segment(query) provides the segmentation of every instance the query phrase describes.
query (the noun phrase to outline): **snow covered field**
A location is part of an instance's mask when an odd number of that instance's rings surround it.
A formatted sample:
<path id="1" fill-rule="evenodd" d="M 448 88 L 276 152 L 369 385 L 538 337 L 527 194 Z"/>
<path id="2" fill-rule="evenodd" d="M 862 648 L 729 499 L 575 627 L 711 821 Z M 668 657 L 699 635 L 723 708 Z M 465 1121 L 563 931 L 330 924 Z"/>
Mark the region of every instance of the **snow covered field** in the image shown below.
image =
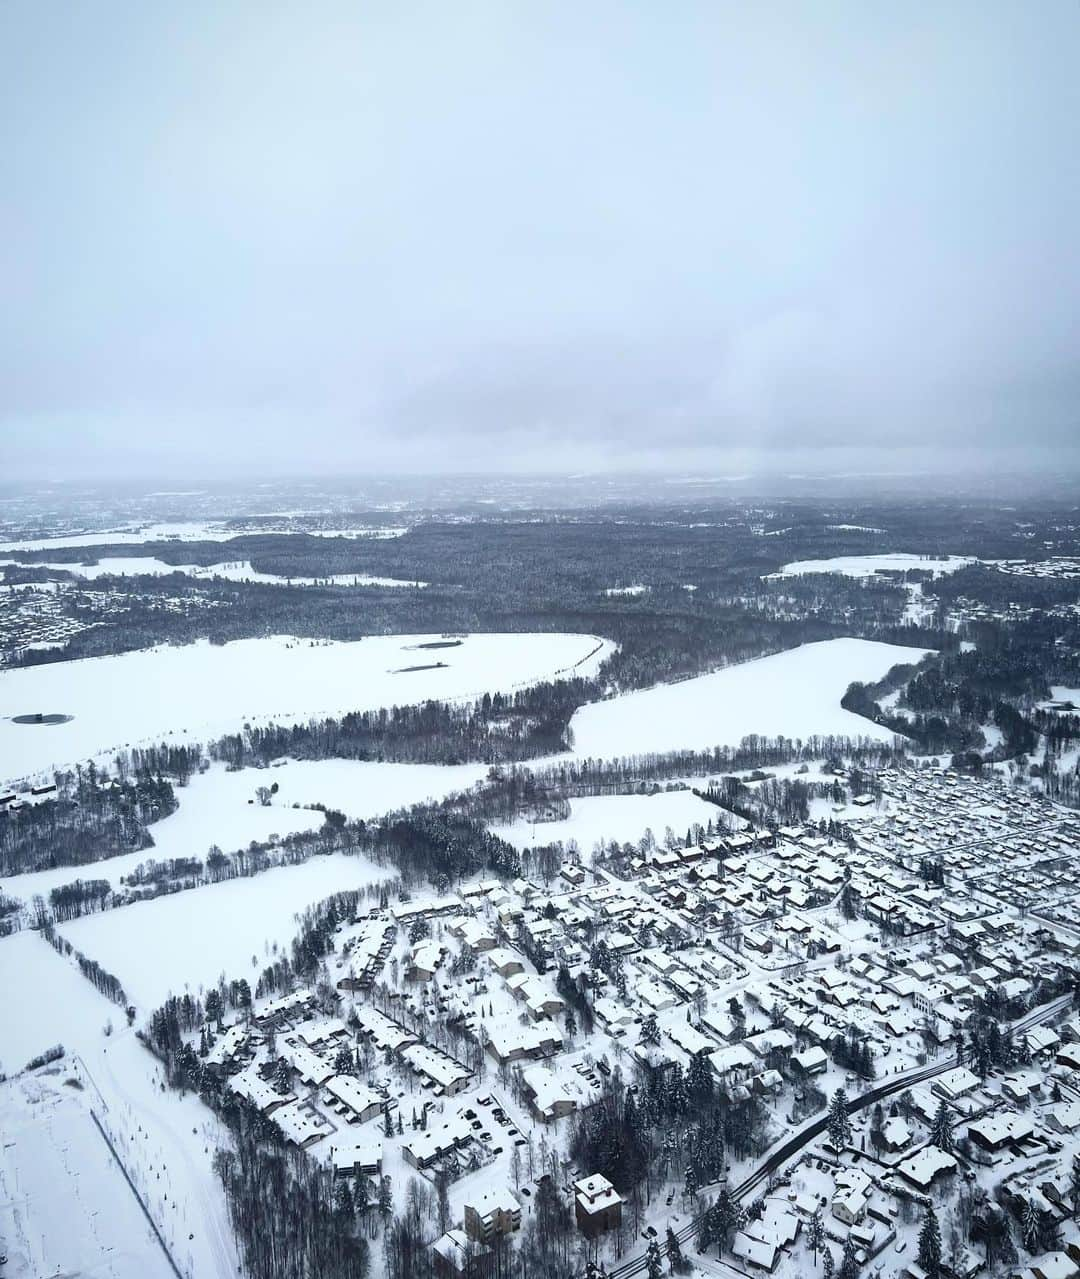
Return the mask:
<path id="1" fill-rule="evenodd" d="M 1071 702 L 1075 705 L 1080 706 L 1080 689 L 1072 688 L 1064 686 L 1051 686 L 1051 692 L 1053 700 L 1059 702 Z"/>
<path id="2" fill-rule="evenodd" d="M 651 796 L 602 796 L 572 800 L 569 820 L 535 824 L 522 820 L 493 828 L 496 833 L 519 849 L 561 841 L 565 843 L 575 839 L 583 854 L 588 855 L 598 841 L 637 842 L 648 828 L 660 843 L 668 826 L 682 839 L 693 824 L 705 825 L 711 820 L 716 821 L 723 815 L 716 806 L 700 799 L 688 791 L 659 792 Z"/>
<path id="3" fill-rule="evenodd" d="M 227 528 L 219 523 L 182 522 L 178 523 L 159 523 L 140 526 L 126 526 L 114 531 L 88 531 L 38 538 L 25 538 L 0 542 L 0 554 L 22 551 L 43 551 L 107 545 L 131 546 L 160 541 L 188 542 L 193 541 L 228 541 L 245 534 L 242 530 Z M 289 534 L 302 533 L 308 536 L 358 538 L 385 538 L 398 537 L 408 531 L 406 527 L 356 527 L 334 530 L 301 528 L 284 516 L 278 525 L 260 525 L 258 532 L 265 534 Z"/>
<path id="4" fill-rule="evenodd" d="M 224 646 L 199 643 L 7 671 L 0 674 L 0 713 L 7 717 L 40 711 L 74 716 L 70 722 L 51 726 L 14 724 L 8 717 L 0 721 L 0 779 L 23 777 L 128 745 L 191 736 L 200 740 L 234 730 L 254 718 L 292 724 L 313 717 L 440 699 L 466 698 L 523 687 L 564 674 L 592 675 L 612 648 L 611 642 L 585 634 L 472 634 L 451 647 L 420 647 L 445 642 L 435 635 L 372 637 L 351 643 L 298 640 L 280 636 L 236 641 Z"/>
<path id="5" fill-rule="evenodd" d="M 172 1279 L 173 1273 L 145 1217 L 86 1107 L 55 1076 L 0 1086 L 0 1112 L 5 1139 L 0 1154 L 0 1237 L 9 1259 L 3 1274 L 19 1279 L 42 1275 L 97 1275 L 128 1279 Z"/>
<path id="6" fill-rule="evenodd" d="M 71 573 L 75 576 L 91 581 L 103 576 L 164 576 L 176 573 L 198 578 L 280 585 L 328 585 L 400 587 L 424 587 L 427 583 L 351 573 L 311 577 L 287 577 L 256 571 L 249 560 L 238 560 L 207 566 L 169 564 L 155 557 L 102 557 L 95 565 L 62 562 L 32 563 L 24 566 Z M 0 558 L 0 567 L 21 564 L 18 559 Z"/>
<path id="7" fill-rule="evenodd" d="M 351 818 L 367 818 L 429 800 L 438 800 L 473 786 L 488 774 L 488 766 L 483 763 L 455 765 L 410 764 L 329 759 L 316 761 L 295 761 L 267 770 L 249 770 L 223 775 L 229 782 L 220 781 L 224 794 L 232 784 L 241 787 L 238 796 L 250 797 L 255 787 L 277 783 L 279 790 L 267 812 L 278 813 L 294 803 L 307 804 L 319 803 L 341 810 Z M 153 828 L 155 836 L 168 825 L 164 821 Z M 299 815 L 288 809 L 297 820 Z"/>
<path id="8" fill-rule="evenodd" d="M 5 1132 L 0 1199 L 9 1209 L 13 1182 L 22 1198 L 32 1265 L 13 1275 L 90 1274 L 135 1279 L 168 1274 L 159 1245 L 153 1243 L 133 1195 L 89 1117 L 90 1106 L 98 1114 L 185 1275 L 220 1279 L 239 1272 L 224 1200 L 211 1166 L 212 1151 L 224 1138 L 216 1118 L 193 1096 L 162 1090 L 158 1065 L 128 1027 L 123 1012 L 99 993 L 37 934 L 25 932 L 0 940 L 0 1067 L 11 1072 L 46 1048 L 61 1042 L 68 1051 L 57 1076 L 40 1074 L 0 1085 L 0 1127 Z M 19 1255 L 5 1234 L 5 1242 L 12 1264 Z M 83 1088 L 65 1087 L 64 1078 L 77 1077 Z M 9 1221 L 0 1208 L 0 1225 Z"/>
<path id="9" fill-rule="evenodd" d="M 332 855 L 314 857 L 304 864 L 276 868 L 254 876 L 189 890 L 61 924 L 58 930 L 71 943 L 118 978 L 144 1018 L 171 994 L 194 993 L 217 982 L 222 973 L 229 979 L 246 977 L 254 988 L 259 973 L 271 961 L 274 943 L 287 947 L 298 930 L 295 915 L 336 892 L 364 887 L 393 876 L 392 868 L 381 868 L 359 856 Z M 0 955 L 8 942 L 0 941 Z"/>
<path id="10" fill-rule="evenodd" d="M 814 574 L 838 574 L 858 578 L 868 577 L 879 571 L 899 571 L 918 570 L 938 575 L 954 571 L 976 561 L 974 557 L 964 556 L 926 557 L 905 553 L 890 553 L 864 556 L 843 556 L 820 560 L 807 560 L 788 563 L 773 577 L 787 577 Z"/>
<path id="11" fill-rule="evenodd" d="M 851 681 L 877 681 L 895 664 L 917 662 L 927 651 L 853 638 L 843 638 L 814 643 L 685 681 L 627 694 L 580 708 L 570 722 L 577 757 L 607 758 L 680 749 L 705 749 L 720 745 L 737 746 L 746 735 L 795 738 L 830 734 L 891 740 L 891 732 L 843 709 L 839 702 Z"/>
<path id="12" fill-rule="evenodd" d="M 486 775 L 486 765 L 435 766 L 337 760 L 291 762 L 278 769 L 229 772 L 221 765 L 193 778 L 186 788 L 177 788 L 179 810 L 149 828 L 156 844 L 153 848 L 78 866 L 59 867 L 4 879 L 5 893 L 26 903 L 78 878 L 108 879 L 115 887 L 142 862 L 183 857 L 203 858 L 213 844 L 228 853 L 271 838 L 320 828 L 324 820 L 322 812 L 307 807 L 293 808 L 293 804 L 309 805 L 319 803 L 344 811 L 348 817 L 367 818 L 467 789 Z M 279 791 L 269 806 L 249 803 L 258 787 L 278 783 Z"/>

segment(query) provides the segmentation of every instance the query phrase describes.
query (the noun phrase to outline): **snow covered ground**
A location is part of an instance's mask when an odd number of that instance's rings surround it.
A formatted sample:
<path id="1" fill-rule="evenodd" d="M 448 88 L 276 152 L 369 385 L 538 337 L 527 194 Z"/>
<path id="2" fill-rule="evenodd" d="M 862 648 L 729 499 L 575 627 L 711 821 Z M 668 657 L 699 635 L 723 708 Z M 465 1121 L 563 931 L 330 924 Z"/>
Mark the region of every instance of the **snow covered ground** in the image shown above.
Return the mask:
<path id="1" fill-rule="evenodd" d="M 212 844 L 229 853 L 248 846 L 252 842 L 320 828 L 324 820 L 322 812 L 302 805 L 320 804 L 343 811 L 348 817 L 367 818 L 467 789 L 486 775 L 486 765 L 435 766 L 337 760 L 291 762 L 270 770 L 251 769 L 228 773 L 222 765 L 194 777 L 186 788 L 177 788 L 179 810 L 149 828 L 156 843 L 153 848 L 78 866 L 66 866 L 7 878 L 2 882 L 5 893 L 26 903 L 78 878 L 108 879 L 114 887 L 144 861 L 186 857 L 204 858 Z M 280 789 L 268 807 L 252 802 L 257 788 L 277 783 Z"/>
<path id="2" fill-rule="evenodd" d="M 114 1276 L 121 1279 L 172 1279 L 172 1271 L 146 1219 L 83 1101 L 63 1081 L 64 1069 L 59 1076 L 44 1076 L 0 1086 L 0 1116 L 5 1138 L 0 1154 L 0 1239 L 9 1258 L 3 1274 L 15 1279 L 54 1274 Z"/>
<path id="3" fill-rule="evenodd" d="M 65 562 L 31 563 L 22 566 L 57 571 L 67 571 L 80 578 L 91 580 L 104 576 L 164 576 L 176 573 L 198 578 L 282 585 L 329 585 L 401 587 L 424 587 L 427 583 L 353 573 L 328 575 L 320 577 L 287 577 L 256 571 L 249 560 L 237 560 L 206 566 L 169 564 L 155 557 L 103 557 L 96 564 L 82 564 Z M 0 567 L 22 564 L 18 559 L 0 558 Z"/>
<path id="4" fill-rule="evenodd" d="M 253 988 L 260 973 L 272 960 L 275 947 L 287 946 L 298 931 L 296 914 L 336 892 L 360 888 L 393 876 L 392 868 L 382 868 L 359 856 L 316 856 L 300 865 L 276 868 L 257 875 L 193 889 L 79 919 L 59 926 L 60 934 L 118 978 L 144 1018 L 170 994 L 194 993 L 217 982 L 222 973 L 229 979 L 246 977 Z M 0 940 L 0 955 L 8 944 Z"/>
<path id="5" fill-rule="evenodd" d="M 472 634 L 453 646 L 428 648 L 421 645 L 444 643 L 438 635 L 371 637 L 355 642 L 316 642 L 279 636 L 237 641 L 223 646 L 199 643 L 6 671 L 0 674 L 0 710 L 6 717 L 41 711 L 74 716 L 70 722 L 50 726 L 17 724 L 0 719 L 0 779 L 23 777 L 128 745 L 193 736 L 200 741 L 238 728 L 256 718 L 294 724 L 312 717 L 440 699 L 466 698 L 523 687 L 564 674 L 593 675 L 613 645 L 588 634 Z"/>
<path id="6" fill-rule="evenodd" d="M 698 798 L 688 791 L 658 792 L 650 796 L 605 796 L 576 799 L 571 802 L 571 818 L 558 822 L 533 823 L 522 820 L 492 829 L 519 849 L 562 841 L 575 840 L 583 854 L 588 855 L 598 841 L 638 842 L 648 828 L 660 843 L 668 826 L 682 840 L 693 824 L 706 825 L 710 820 L 717 821 L 723 814 L 716 806 Z"/>
<path id="7" fill-rule="evenodd" d="M 224 1140 L 219 1123 L 196 1097 L 162 1090 L 158 1065 L 126 1025 L 123 1012 L 99 994 L 73 967 L 36 934 L 22 933 L 0 941 L 0 1024 L 4 1025 L 1 1066 L 9 1072 L 21 1069 L 29 1058 L 59 1042 L 68 1050 L 58 1075 L 35 1074 L 0 1085 L 0 1127 L 6 1135 L 0 1155 L 0 1223 L 7 1227 L 12 1209 L 22 1215 L 28 1242 L 12 1247 L 12 1236 L 2 1232 L 11 1264 L 30 1251 L 29 1266 L 9 1270 L 11 1275 L 93 1274 L 128 1279 L 170 1274 L 132 1193 L 88 1115 L 91 1107 L 101 1120 L 184 1275 L 222 1279 L 239 1271 L 223 1197 L 211 1166 L 212 1150 Z M 63 1083 L 69 1076 L 78 1079 L 81 1089 Z"/>
<path id="8" fill-rule="evenodd" d="M 366 818 L 430 800 L 437 800 L 471 787 L 488 775 L 488 766 L 483 763 L 455 765 L 410 764 L 329 759 L 316 761 L 295 761 L 267 770 L 249 770 L 223 775 L 229 779 L 223 786 L 244 784 L 249 798 L 257 786 L 278 783 L 279 791 L 273 798 L 270 812 L 279 812 L 284 805 L 318 803 L 341 810 L 349 817 Z M 166 827 L 164 822 L 154 827 L 155 836 Z"/>
<path id="9" fill-rule="evenodd" d="M 24 538 L 0 543 L 0 554 L 21 551 L 45 551 L 105 545 L 131 546 L 160 541 L 190 542 L 195 541 L 228 541 L 245 534 L 240 530 L 226 527 L 219 523 L 182 522 L 178 523 L 159 523 L 140 526 L 125 526 L 113 531 L 88 531 L 41 538 Z M 301 528 L 284 516 L 279 525 L 260 525 L 258 533 L 303 533 L 309 536 L 359 538 L 381 538 L 398 537 L 408 531 L 406 527 L 368 527 L 360 526 L 335 530 Z"/>
<path id="10" fill-rule="evenodd" d="M 897 571 L 918 570 L 938 575 L 954 571 L 968 564 L 976 562 L 974 557 L 960 556 L 928 557 L 905 553 L 888 553 L 875 555 L 834 557 L 829 559 L 797 561 L 786 564 L 775 577 L 786 577 L 813 574 L 839 574 L 858 578 L 870 576 L 879 571 Z"/>
<path id="11" fill-rule="evenodd" d="M 626 694 L 580 708 L 571 721 L 576 756 L 606 758 L 687 748 L 705 749 L 720 745 L 737 746 L 746 735 L 795 738 L 830 734 L 891 740 L 891 732 L 843 709 L 839 703 L 850 682 L 879 680 L 893 664 L 917 662 L 927 651 L 850 637 L 814 643 L 674 684 Z"/>
<path id="12" fill-rule="evenodd" d="M 1080 706 L 1080 689 L 1063 686 L 1052 686 L 1051 691 L 1053 700 L 1059 702 L 1071 702 L 1075 705 Z"/>

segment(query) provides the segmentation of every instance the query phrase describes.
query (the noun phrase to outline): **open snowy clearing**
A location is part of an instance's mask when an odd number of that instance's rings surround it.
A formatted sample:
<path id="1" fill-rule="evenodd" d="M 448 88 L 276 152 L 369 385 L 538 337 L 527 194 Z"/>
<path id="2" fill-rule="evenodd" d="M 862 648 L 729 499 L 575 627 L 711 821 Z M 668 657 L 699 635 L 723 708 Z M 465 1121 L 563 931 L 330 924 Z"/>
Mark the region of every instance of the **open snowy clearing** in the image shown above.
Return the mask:
<path id="1" fill-rule="evenodd" d="M 5 1137 L 0 1154 L 0 1239 L 9 1259 L 3 1273 L 15 1279 L 28 1279 L 40 1275 L 99 1275 L 125 1279 L 172 1279 L 172 1271 L 137 1202 L 85 1105 L 56 1076 L 45 1076 L 0 1086 L 0 1121 Z"/>
<path id="2" fill-rule="evenodd" d="M 169 564 L 155 557 L 104 557 L 94 564 L 59 562 L 32 562 L 28 564 L 12 558 L 0 559 L 0 567 L 17 566 L 68 572 L 79 578 L 92 581 L 104 576 L 166 576 L 176 573 L 207 580 L 217 579 L 277 585 L 331 585 L 399 587 L 424 587 L 427 583 L 359 574 L 333 574 L 320 577 L 280 576 L 255 570 L 249 560 L 239 560 L 207 566 Z"/>
<path id="3" fill-rule="evenodd" d="M 487 775 L 489 767 L 483 763 L 455 765 L 411 764 L 330 759 L 315 761 L 294 761 L 266 770 L 250 770 L 222 775 L 230 780 L 222 786 L 243 784 L 249 797 L 257 786 L 277 784 L 279 789 L 266 812 L 278 813 L 295 803 L 308 804 L 320 803 L 340 810 L 351 818 L 367 818 L 469 789 Z M 160 823 L 153 831 L 164 830 L 166 823 Z"/>
<path id="4" fill-rule="evenodd" d="M 1051 686 L 1052 699 L 1057 702 L 1061 703 L 1070 702 L 1077 706 L 1080 706 L 1080 689 L 1072 688 L 1065 686 Z M 1045 702 L 1040 705 L 1046 705 Z"/>
<path id="5" fill-rule="evenodd" d="M 964 556 L 925 557 L 905 552 L 862 556 L 843 556 L 826 559 L 797 561 L 786 564 L 779 572 L 769 577 L 788 577 L 815 574 L 837 574 L 858 578 L 869 577 L 880 571 L 903 571 L 916 570 L 932 573 L 936 576 L 954 571 L 969 564 L 977 562 L 974 557 Z"/>
<path id="6" fill-rule="evenodd" d="M 30 1059 L 60 1042 L 71 1051 L 82 1051 L 85 1046 L 102 1038 L 107 1022 L 119 1027 L 125 1020 L 123 1011 L 97 992 L 72 964 L 63 960 L 37 932 L 22 931 L 0 940 L 0 1024 L 4 1025 L 0 1048 L 0 1071 L 10 1075 L 22 1070 Z"/>
<path id="7" fill-rule="evenodd" d="M 409 530 L 405 527 L 372 527 L 358 526 L 333 530 L 298 527 L 291 519 L 283 517 L 279 524 L 262 524 L 250 530 L 225 527 L 222 523 L 208 522 L 158 523 L 140 526 L 128 525 L 113 531 L 86 531 L 39 538 L 23 538 L 0 543 L 0 554 L 22 551 L 46 551 L 106 545 L 131 546 L 163 541 L 182 542 L 209 541 L 225 542 L 256 532 L 260 534 L 298 534 L 321 537 L 340 537 L 352 539 L 399 537 Z"/>
<path id="8" fill-rule="evenodd" d="M 295 915 L 336 892 L 364 887 L 391 877 L 394 869 L 378 867 L 361 856 L 316 856 L 302 864 L 277 868 L 252 876 L 197 888 L 72 921 L 57 927 L 62 936 L 117 977 L 143 1018 L 172 994 L 194 993 L 216 983 L 223 973 L 227 979 L 246 977 L 254 990 L 259 973 L 272 961 L 274 944 L 286 948 L 298 931 Z"/>
<path id="9" fill-rule="evenodd" d="M 181 1268 L 189 1275 L 223 1278 L 238 1273 L 235 1249 L 223 1197 L 211 1165 L 212 1151 L 225 1140 L 220 1124 L 195 1096 L 162 1090 L 158 1063 L 127 1027 L 124 1012 L 98 993 L 78 970 L 35 933 L 25 932 L 0 940 L 0 1022 L 4 1027 L 1 1067 L 9 1072 L 21 1069 L 29 1058 L 60 1042 L 68 1050 L 59 1076 L 35 1076 L 26 1087 L 41 1079 L 42 1103 L 48 1106 L 47 1081 L 76 1076 L 84 1088 L 64 1090 L 98 1115 Z M 95 1222 L 104 1247 L 116 1237 L 114 1222 L 124 1222 L 123 1240 L 149 1264 L 145 1270 L 116 1267 L 115 1274 L 124 1279 L 158 1275 L 154 1255 L 163 1259 L 159 1248 L 143 1251 L 138 1225 L 145 1222 L 115 1162 L 107 1174 L 94 1146 L 84 1147 L 81 1134 L 90 1131 L 80 1123 L 67 1127 L 61 1136 L 70 1169 L 79 1176 L 80 1213 L 106 1210 L 91 1198 L 91 1180 L 116 1221 Z M 27 1203 L 29 1225 L 49 1258 L 49 1270 L 33 1269 L 28 1274 L 55 1274 L 66 1223 L 59 1183 L 54 1193 Z M 26 1081 L 14 1080 L 0 1087 L 5 1133 L 21 1102 L 12 1092 Z M 89 1253 L 61 1273 L 113 1274 L 109 1269 L 91 1270 L 85 1266 Z M 23 1188 L 23 1153 L 18 1151 L 20 1184 Z M 79 1216 L 70 1217 L 72 1229 L 83 1226 Z M 78 1134 L 80 1143 L 74 1147 L 68 1137 Z M 29 1152 L 36 1161 L 47 1152 Z M 12 1152 L 4 1151 L 9 1169 Z M 107 1148 L 98 1136 L 103 1158 Z"/>
<path id="10" fill-rule="evenodd" d="M 0 780 L 24 777 L 130 745 L 191 737 L 201 741 L 234 730 L 253 720 L 294 723 L 321 716 L 441 699 L 473 698 L 486 692 L 509 691 L 563 675 L 593 675 L 613 645 L 588 634 L 474 634 L 448 641 L 436 635 L 371 637 L 355 642 L 316 642 L 279 636 L 238 641 L 222 646 L 205 642 L 6 671 L 0 674 L 0 712 L 6 717 L 39 712 L 74 716 L 70 722 L 52 726 L 14 724 L 9 717 L 0 721 Z"/>
<path id="11" fill-rule="evenodd" d="M 487 774 L 487 765 L 418 765 L 340 760 L 319 761 L 293 761 L 281 767 L 230 772 L 220 765 L 194 777 L 186 788 L 176 788 L 179 810 L 149 827 L 155 843 L 152 848 L 77 866 L 67 866 L 4 878 L 3 892 L 26 903 L 78 878 L 106 879 L 115 887 L 141 863 L 185 857 L 205 858 L 211 845 L 229 853 L 247 847 L 253 840 L 261 842 L 322 827 L 323 812 L 307 807 L 295 808 L 291 805 L 323 804 L 354 818 L 368 818 L 468 789 Z M 268 806 L 251 802 L 258 788 L 278 783 L 279 790 Z"/>
<path id="12" fill-rule="evenodd" d="M 805 739 L 813 735 L 838 735 L 892 740 L 892 732 L 842 708 L 839 703 L 850 682 L 879 680 L 893 664 L 916 662 L 928 651 L 848 637 L 814 643 L 677 683 L 623 695 L 579 708 L 570 723 L 577 757 L 609 758 L 686 749 L 708 749 L 720 745 L 737 746 L 746 735 Z"/>
<path id="13" fill-rule="evenodd" d="M 657 841 L 661 843 L 668 827 L 682 840 L 691 826 L 720 820 L 725 815 L 716 806 L 698 798 L 689 791 L 671 791 L 648 796 L 631 795 L 590 797 L 572 800 L 570 819 L 555 822 L 537 823 L 519 820 L 507 825 L 493 827 L 494 832 L 519 849 L 559 842 L 576 841 L 582 853 L 588 855 L 598 841 L 638 842 L 647 830 L 651 830 Z"/>

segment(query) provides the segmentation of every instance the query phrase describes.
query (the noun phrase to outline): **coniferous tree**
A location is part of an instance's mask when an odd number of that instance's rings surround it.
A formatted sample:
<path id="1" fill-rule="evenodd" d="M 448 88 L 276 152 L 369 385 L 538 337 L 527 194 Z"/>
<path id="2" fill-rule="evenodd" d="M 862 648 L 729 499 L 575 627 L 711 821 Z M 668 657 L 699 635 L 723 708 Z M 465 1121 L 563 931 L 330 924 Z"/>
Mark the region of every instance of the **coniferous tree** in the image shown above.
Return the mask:
<path id="1" fill-rule="evenodd" d="M 939 1279 L 941 1269 L 942 1245 L 940 1227 L 932 1204 L 927 1209 L 918 1239 L 918 1260 L 920 1265 L 926 1272 L 928 1279 Z"/>
<path id="2" fill-rule="evenodd" d="M 1033 1255 L 1041 1250 L 1040 1244 L 1041 1230 L 1040 1212 L 1033 1198 L 1029 1198 L 1025 1204 L 1021 1222 L 1021 1238 L 1025 1248 Z"/>
<path id="3" fill-rule="evenodd" d="M 931 1128 L 930 1140 L 931 1144 L 946 1153 L 953 1153 L 954 1146 L 953 1127 L 951 1113 L 944 1099 L 942 1098 L 935 1114 Z"/>
<path id="4" fill-rule="evenodd" d="M 851 1136 L 850 1120 L 848 1115 L 846 1093 L 841 1087 L 834 1092 L 830 1105 L 828 1120 L 828 1131 L 830 1143 L 835 1151 L 839 1153 L 849 1144 Z"/>
<path id="5" fill-rule="evenodd" d="M 819 1251 L 824 1245 L 824 1229 L 820 1209 L 816 1209 L 812 1215 L 808 1224 L 808 1246 L 812 1249 L 815 1265 L 816 1265 Z"/>
<path id="6" fill-rule="evenodd" d="M 857 1246 L 850 1233 L 845 1240 L 839 1271 L 838 1279 L 857 1279 L 859 1271 L 859 1265 L 857 1255 Z"/>
<path id="7" fill-rule="evenodd" d="M 681 1272 L 685 1264 L 685 1260 L 683 1256 L 680 1243 L 670 1224 L 666 1233 L 666 1246 L 669 1265 L 672 1274 Z"/>
<path id="8" fill-rule="evenodd" d="M 378 1209 L 380 1214 L 384 1219 L 388 1219 L 392 1211 L 393 1206 L 392 1183 L 390 1176 L 384 1176 L 380 1179 L 378 1191 Z"/>
<path id="9" fill-rule="evenodd" d="M 352 1218 L 355 1214 L 355 1206 L 348 1179 L 343 1177 L 337 1180 L 334 1193 L 335 1205 L 335 1211 L 339 1213 L 342 1218 L 347 1220 Z"/>

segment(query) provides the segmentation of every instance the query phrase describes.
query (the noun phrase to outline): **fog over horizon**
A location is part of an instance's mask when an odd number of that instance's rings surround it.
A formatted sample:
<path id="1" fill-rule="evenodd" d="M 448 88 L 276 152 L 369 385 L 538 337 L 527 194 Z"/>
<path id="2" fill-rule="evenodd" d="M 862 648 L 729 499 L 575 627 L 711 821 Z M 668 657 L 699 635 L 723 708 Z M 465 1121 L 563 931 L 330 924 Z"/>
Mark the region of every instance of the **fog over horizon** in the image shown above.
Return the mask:
<path id="1" fill-rule="evenodd" d="M 1073 3 L 838 4 L 402 4 L 47 6 L 16 0 L 0 9 L 0 132 L 7 170 L 0 212 L 0 426 L 7 482 L 145 476 L 598 471 L 885 473 L 1076 469 L 1080 436 L 1080 78 L 1076 74 L 1080 8 Z"/>

